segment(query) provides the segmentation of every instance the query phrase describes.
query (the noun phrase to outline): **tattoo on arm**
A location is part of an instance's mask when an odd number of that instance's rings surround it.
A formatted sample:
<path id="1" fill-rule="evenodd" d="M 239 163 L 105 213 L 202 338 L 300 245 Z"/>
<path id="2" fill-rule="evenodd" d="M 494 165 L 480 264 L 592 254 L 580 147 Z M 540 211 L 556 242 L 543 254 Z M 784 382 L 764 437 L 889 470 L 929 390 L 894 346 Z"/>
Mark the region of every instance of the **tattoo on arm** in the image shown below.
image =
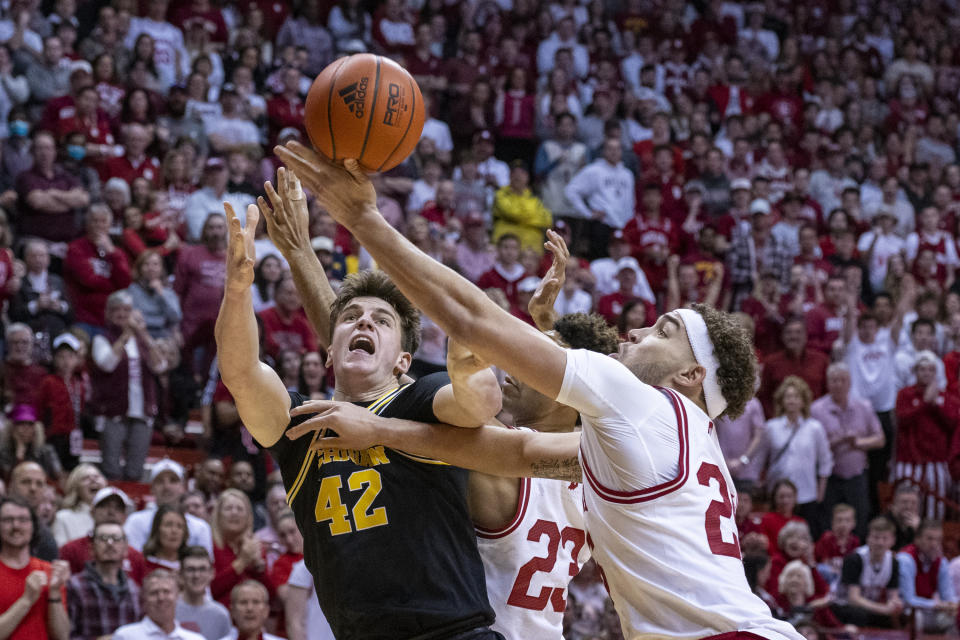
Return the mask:
<path id="1" fill-rule="evenodd" d="M 564 480 L 578 483 L 582 482 L 582 470 L 577 456 L 570 458 L 543 458 L 531 464 L 531 475 L 535 477 Z"/>

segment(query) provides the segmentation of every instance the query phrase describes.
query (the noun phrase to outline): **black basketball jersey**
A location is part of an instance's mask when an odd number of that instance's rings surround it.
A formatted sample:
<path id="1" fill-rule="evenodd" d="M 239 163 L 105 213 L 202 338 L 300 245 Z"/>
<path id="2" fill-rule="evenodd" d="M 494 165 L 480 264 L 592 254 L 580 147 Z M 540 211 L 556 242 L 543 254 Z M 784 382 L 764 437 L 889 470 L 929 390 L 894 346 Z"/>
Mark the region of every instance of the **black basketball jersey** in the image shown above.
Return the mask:
<path id="1" fill-rule="evenodd" d="M 304 539 L 304 560 L 314 578 L 318 601 L 338 640 L 388 640 L 441 638 L 492 623 L 494 616 L 487 599 L 484 573 L 466 501 L 467 472 L 459 468 L 378 446 L 362 451 L 342 450 L 308 451 L 313 438 L 305 436 L 293 442 L 284 436 L 270 449 L 280 467 L 289 503 Z M 450 382 L 446 373 L 428 375 L 383 396 L 366 407 L 380 415 L 424 422 L 437 422 L 431 405 L 438 390 Z M 292 406 L 300 406 L 306 399 L 296 393 L 290 393 Z"/>

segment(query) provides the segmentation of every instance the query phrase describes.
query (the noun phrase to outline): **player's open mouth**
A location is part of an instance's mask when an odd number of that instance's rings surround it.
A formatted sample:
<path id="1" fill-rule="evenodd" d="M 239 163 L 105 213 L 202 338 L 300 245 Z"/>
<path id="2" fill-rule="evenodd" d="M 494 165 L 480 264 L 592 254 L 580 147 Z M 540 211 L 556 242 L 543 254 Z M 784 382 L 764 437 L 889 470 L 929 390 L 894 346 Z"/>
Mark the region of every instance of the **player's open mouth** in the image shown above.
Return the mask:
<path id="1" fill-rule="evenodd" d="M 356 351 L 363 351 L 368 354 L 374 354 L 375 350 L 375 347 L 371 339 L 364 336 L 357 336 L 349 343 L 349 349 L 351 352 Z"/>

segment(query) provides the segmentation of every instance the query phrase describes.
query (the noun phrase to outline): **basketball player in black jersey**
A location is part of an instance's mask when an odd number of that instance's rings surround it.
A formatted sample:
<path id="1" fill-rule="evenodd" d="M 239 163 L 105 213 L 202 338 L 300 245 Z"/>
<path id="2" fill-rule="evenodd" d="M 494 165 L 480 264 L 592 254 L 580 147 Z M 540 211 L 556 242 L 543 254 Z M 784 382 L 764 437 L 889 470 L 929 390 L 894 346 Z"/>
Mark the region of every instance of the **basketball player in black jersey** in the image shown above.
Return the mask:
<path id="1" fill-rule="evenodd" d="M 235 398 L 241 419 L 260 444 L 270 450 L 281 468 L 289 502 L 305 540 L 305 562 L 313 574 L 320 604 L 338 640 L 424 639 L 495 640 L 503 637 L 487 628 L 494 618 L 487 600 L 483 571 L 466 503 L 466 471 L 442 463 L 377 446 L 364 450 L 314 450 L 315 438 L 290 439 L 284 435 L 290 425 L 289 410 L 305 402 L 301 395 L 287 392 L 276 373 L 258 361 L 257 328 L 250 295 L 254 263 L 254 232 L 260 213 L 255 205 L 248 208 L 245 228 L 228 205 L 224 205 L 230 226 L 225 294 L 215 330 L 222 379 Z M 366 272 L 346 279 L 331 309 L 328 363 L 336 371 L 336 398 L 359 404 L 383 416 L 478 427 L 498 413 L 501 401 L 495 375 L 481 363 L 452 382 L 445 373 L 426 376 L 413 383 L 400 384 L 419 342 L 419 312 L 379 272 Z M 284 202 L 304 198 L 298 183 L 279 178 Z"/>

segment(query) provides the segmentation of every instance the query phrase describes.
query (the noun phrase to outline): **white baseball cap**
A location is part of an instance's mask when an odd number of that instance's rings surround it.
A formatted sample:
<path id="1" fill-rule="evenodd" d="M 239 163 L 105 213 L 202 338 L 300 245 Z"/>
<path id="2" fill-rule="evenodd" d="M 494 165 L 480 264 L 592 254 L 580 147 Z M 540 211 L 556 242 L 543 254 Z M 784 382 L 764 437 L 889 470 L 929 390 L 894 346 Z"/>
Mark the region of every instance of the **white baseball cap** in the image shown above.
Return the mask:
<path id="1" fill-rule="evenodd" d="M 151 483 L 163 472 L 168 471 L 174 473 L 182 481 L 185 477 L 185 471 L 183 467 L 175 461 L 168 458 L 165 458 L 160 460 L 152 466 L 151 470 L 150 479 Z"/>
<path id="2" fill-rule="evenodd" d="M 126 494 L 121 490 L 115 487 L 109 486 L 100 489 L 95 495 L 92 502 L 92 506 L 96 506 L 108 498 L 116 496 L 121 500 L 127 509 L 133 508 L 134 504 Z"/>

